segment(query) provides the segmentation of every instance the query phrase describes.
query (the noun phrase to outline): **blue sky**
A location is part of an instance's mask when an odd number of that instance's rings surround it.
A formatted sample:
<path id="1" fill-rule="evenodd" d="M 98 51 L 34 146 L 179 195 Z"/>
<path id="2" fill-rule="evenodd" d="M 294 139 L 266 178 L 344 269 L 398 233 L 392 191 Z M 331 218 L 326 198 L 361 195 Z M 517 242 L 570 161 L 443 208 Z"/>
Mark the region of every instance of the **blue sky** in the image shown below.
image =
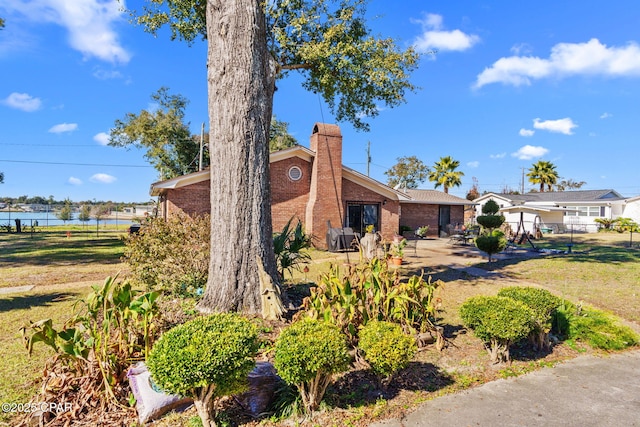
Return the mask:
<path id="1" fill-rule="evenodd" d="M 640 124 L 640 6 L 637 1 L 540 1 L 533 3 L 494 1 L 400 1 L 372 0 L 369 6 L 370 24 L 374 33 L 396 38 L 401 46 L 414 46 L 421 52 L 438 51 L 423 57 L 411 80 L 421 90 L 407 95 L 407 103 L 391 110 L 381 107 L 379 116 L 370 120 L 370 133 L 356 132 L 349 123 L 341 123 L 344 145 L 343 162 L 348 166 L 366 173 L 366 145 L 371 142 L 371 176 L 385 182 L 384 172 L 396 163 L 398 157 L 416 155 L 429 166 L 445 155 L 460 161 L 464 175 L 462 186 L 450 192 L 463 197 L 476 179 L 481 192 L 520 188 L 523 171 L 540 159 L 553 162 L 562 178 L 586 182 L 584 189 L 614 189 L 626 196 L 640 195 L 638 172 Z M 0 14 L 7 22 L 0 34 L 0 124 L 0 169 L 5 175 L 5 183 L 0 185 L 0 196 L 53 196 L 58 199 L 142 202 L 150 200 L 149 186 L 158 176 L 144 159 L 141 152 L 105 146 L 105 137 L 115 120 L 150 107 L 150 95 L 163 86 L 191 100 L 186 115 L 195 135 L 207 120 L 206 43 L 197 41 L 193 46 L 171 41 L 165 31 L 156 38 L 131 25 L 114 0 L 0 0 Z M 289 131 L 306 147 L 314 122 L 335 122 L 327 106 L 315 95 L 305 92 L 294 74 L 279 82 L 273 110 L 279 120 L 289 122 Z M 126 1 L 127 8 L 139 8 L 142 1 Z M 433 188 L 433 184 L 425 181 L 421 188 Z M 533 187 L 525 180 L 525 191 Z"/>

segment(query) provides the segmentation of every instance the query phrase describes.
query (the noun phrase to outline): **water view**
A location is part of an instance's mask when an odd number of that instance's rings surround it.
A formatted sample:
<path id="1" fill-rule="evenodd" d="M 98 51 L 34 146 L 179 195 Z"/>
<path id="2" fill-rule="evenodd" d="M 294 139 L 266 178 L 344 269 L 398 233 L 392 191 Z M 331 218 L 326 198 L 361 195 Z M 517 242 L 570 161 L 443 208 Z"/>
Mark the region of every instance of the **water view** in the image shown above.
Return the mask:
<path id="1" fill-rule="evenodd" d="M 14 227 L 16 218 L 21 221 L 22 226 L 37 226 L 41 227 L 54 226 L 69 224 L 81 225 L 82 224 L 90 225 L 91 224 L 95 225 L 96 221 L 95 218 L 91 218 L 90 221 L 79 221 L 77 213 L 72 214 L 72 219 L 65 222 L 57 218 L 54 213 L 48 212 L 35 212 L 7 211 L 0 211 L 0 225 L 10 224 Z M 133 223 L 131 215 L 121 214 L 118 215 L 114 212 L 109 218 L 101 219 L 99 224 L 110 224 L 119 225 L 126 224 L 128 225 Z"/>

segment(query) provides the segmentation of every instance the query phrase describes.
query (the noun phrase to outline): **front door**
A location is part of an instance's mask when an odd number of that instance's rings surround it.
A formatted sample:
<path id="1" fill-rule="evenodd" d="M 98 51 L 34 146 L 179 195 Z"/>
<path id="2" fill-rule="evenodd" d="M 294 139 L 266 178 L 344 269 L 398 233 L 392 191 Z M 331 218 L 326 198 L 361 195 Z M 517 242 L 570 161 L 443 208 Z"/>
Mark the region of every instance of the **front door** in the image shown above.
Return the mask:
<path id="1" fill-rule="evenodd" d="M 379 204 L 349 203 L 347 205 L 347 217 L 346 226 L 351 228 L 356 232 L 361 234 L 359 235 L 364 235 L 367 226 L 373 225 L 375 231 L 380 231 L 379 216 Z"/>

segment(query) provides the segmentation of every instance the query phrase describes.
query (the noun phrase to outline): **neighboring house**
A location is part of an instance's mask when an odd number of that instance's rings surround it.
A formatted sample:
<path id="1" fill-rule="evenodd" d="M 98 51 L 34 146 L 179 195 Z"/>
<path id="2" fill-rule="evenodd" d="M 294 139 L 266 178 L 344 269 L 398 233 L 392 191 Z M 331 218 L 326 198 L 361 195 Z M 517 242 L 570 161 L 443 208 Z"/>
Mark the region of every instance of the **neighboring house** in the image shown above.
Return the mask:
<path id="1" fill-rule="evenodd" d="M 477 203 L 476 210 L 476 215 L 481 215 L 482 206 L 491 198 L 500 206 L 502 214 L 506 217 L 506 222 L 516 231 L 521 221 L 525 231 L 533 233 L 536 227 L 540 227 L 544 231 L 563 232 L 568 230 L 594 232 L 600 227 L 593 220 L 597 218 L 607 218 L 614 219 L 625 215 L 625 207 L 628 201 L 640 198 L 627 199 L 614 190 L 607 189 L 603 190 L 582 190 L 558 192 L 540 192 L 521 194 L 487 193 L 473 201 Z M 637 206 L 634 201 L 630 206 Z"/>
<path id="2" fill-rule="evenodd" d="M 636 223 L 640 224 L 640 196 L 636 196 L 625 200 L 625 203 L 622 215 L 621 216 L 626 218 L 630 218 L 636 222 Z"/>
<path id="3" fill-rule="evenodd" d="M 272 225 L 275 232 L 280 231 L 291 217 L 296 217 L 302 221 L 306 232 L 314 236 L 314 245 L 326 249 L 326 235 L 330 224 L 332 228 L 351 227 L 355 232 L 363 234 L 366 226 L 371 225 L 387 239 L 391 239 L 398 232 L 401 225 L 409 226 L 413 229 L 429 224 L 429 234 L 435 236 L 449 223 L 455 224 L 464 222 L 464 204 L 469 205 L 469 201 L 434 190 L 409 190 L 405 192 L 394 189 L 342 164 L 342 136 L 338 125 L 315 123 L 310 140 L 310 148 L 296 146 L 270 154 L 270 164 L 272 213 Z M 150 195 L 159 197 L 159 215 L 165 217 L 179 211 L 194 215 L 210 212 L 209 170 L 202 171 L 151 184 Z"/>

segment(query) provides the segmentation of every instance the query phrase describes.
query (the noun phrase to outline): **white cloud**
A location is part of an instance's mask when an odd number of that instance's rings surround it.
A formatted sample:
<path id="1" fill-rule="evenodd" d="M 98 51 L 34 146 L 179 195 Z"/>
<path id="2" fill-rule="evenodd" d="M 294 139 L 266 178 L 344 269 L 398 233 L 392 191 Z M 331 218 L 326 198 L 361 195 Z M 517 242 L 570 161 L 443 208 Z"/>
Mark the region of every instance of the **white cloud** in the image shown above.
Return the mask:
<path id="1" fill-rule="evenodd" d="M 541 157 L 548 153 L 549 150 L 540 146 L 536 146 L 526 145 L 522 147 L 516 152 L 512 153 L 512 156 L 517 158 L 521 160 L 530 160 L 539 157 Z"/>
<path id="2" fill-rule="evenodd" d="M 602 119 L 606 119 L 612 117 L 613 115 L 607 112 L 606 112 L 599 116 L 601 117 L 598 118 Z"/>
<path id="3" fill-rule="evenodd" d="M 120 44 L 118 36 L 113 27 L 116 22 L 124 21 L 120 2 L 116 0 L 32 0 L 27 2 L 23 1 L 3 2 L 6 10 L 22 14 L 25 19 L 36 22 L 52 22 L 65 28 L 68 32 L 71 47 L 89 57 L 95 57 L 104 61 L 122 63 L 127 63 L 131 56 Z"/>
<path id="4" fill-rule="evenodd" d="M 109 142 L 109 136 L 108 134 L 104 132 L 97 133 L 99 134 L 94 135 L 93 140 L 97 142 L 98 144 L 106 146 Z"/>
<path id="5" fill-rule="evenodd" d="M 121 72 L 113 70 L 109 71 L 102 69 L 98 69 L 94 71 L 93 76 L 100 80 L 120 79 L 124 77 Z"/>
<path id="6" fill-rule="evenodd" d="M 83 183 L 81 179 L 72 176 L 71 178 L 70 176 L 67 182 L 72 185 L 77 186 L 82 185 Z"/>
<path id="7" fill-rule="evenodd" d="M 479 167 L 480 163 L 479 161 L 471 161 L 467 163 L 467 166 L 471 168 L 475 168 Z"/>
<path id="8" fill-rule="evenodd" d="M 118 179 L 116 177 L 106 174 L 102 173 L 98 173 L 91 176 L 90 181 L 96 183 L 100 183 L 109 184 L 114 182 Z"/>
<path id="9" fill-rule="evenodd" d="M 501 159 L 505 157 L 506 157 L 506 153 L 501 153 L 497 154 L 491 154 L 489 157 L 492 159 Z"/>
<path id="10" fill-rule="evenodd" d="M 37 110 L 41 108 L 42 103 L 40 99 L 25 93 L 21 93 L 13 92 L 6 98 L 2 100 L 2 104 L 12 108 L 21 110 L 27 112 L 32 112 Z"/>
<path id="11" fill-rule="evenodd" d="M 63 123 L 52 126 L 48 131 L 48 132 L 53 133 L 62 133 L 75 131 L 78 127 L 79 126 L 75 123 Z"/>
<path id="12" fill-rule="evenodd" d="M 519 135 L 525 137 L 530 137 L 534 135 L 535 131 L 533 130 L 521 128 L 519 132 Z"/>
<path id="13" fill-rule="evenodd" d="M 415 49 L 419 52 L 424 53 L 435 50 L 450 51 L 463 51 L 468 49 L 480 41 L 480 37 L 476 35 L 470 35 L 458 30 L 447 31 L 443 29 L 442 20 L 442 16 L 435 14 L 427 14 L 424 19 L 418 20 L 413 20 L 413 22 L 418 23 L 422 26 L 423 33 L 415 39 L 414 44 Z"/>
<path id="14" fill-rule="evenodd" d="M 557 133 L 561 133 L 567 135 L 571 135 L 573 134 L 572 130 L 579 126 L 573 122 L 571 118 L 566 118 L 555 120 L 548 120 L 542 121 L 537 117 L 534 121 L 533 125 L 535 129 L 545 130 L 551 132 Z"/>
<path id="15" fill-rule="evenodd" d="M 515 56 L 499 58 L 491 67 L 486 68 L 478 75 L 474 87 L 479 88 L 490 83 L 501 83 L 515 86 L 530 85 L 532 80 L 552 77 L 559 78 L 576 75 L 596 75 L 616 77 L 621 76 L 640 76 L 640 46 L 633 42 L 621 47 L 608 47 L 594 38 L 585 43 L 559 43 L 552 47 L 550 55 L 548 59 L 530 56 Z"/>

